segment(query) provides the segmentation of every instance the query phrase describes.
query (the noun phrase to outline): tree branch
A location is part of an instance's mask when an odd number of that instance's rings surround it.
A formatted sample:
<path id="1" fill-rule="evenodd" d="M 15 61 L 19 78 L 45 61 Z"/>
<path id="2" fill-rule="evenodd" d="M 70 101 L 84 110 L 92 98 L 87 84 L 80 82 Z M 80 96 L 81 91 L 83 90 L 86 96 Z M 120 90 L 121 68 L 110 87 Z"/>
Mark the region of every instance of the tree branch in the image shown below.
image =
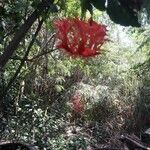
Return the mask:
<path id="1" fill-rule="evenodd" d="M 0 149 L 4 149 L 2 150 L 6 149 L 4 150 L 8 149 L 6 150 L 11 149 L 18 149 L 18 147 L 21 147 L 21 149 L 32 150 L 37 150 L 37 148 L 36 148 L 32 145 L 27 144 L 22 142 L 11 140 L 13 141 L 0 141 Z"/>
<path id="2" fill-rule="evenodd" d="M 13 77 L 11 78 L 7 86 L 5 93 L 6 93 L 16 78 L 20 72 L 20 70 L 21 70 L 23 66 L 25 61 L 26 61 L 31 48 L 34 43 L 35 40 L 41 28 L 43 23 L 43 18 L 39 23 L 39 24 L 35 33 L 31 41 L 25 54 L 22 60 L 21 61 L 21 62 Z"/>
<path id="3" fill-rule="evenodd" d="M 19 44 L 21 41 L 23 39 L 30 28 L 37 19 L 44 11 L 44 10 L 48 9 L 53 2 L 55 0 L 43 0 L 37 7 L 37 8 L 29 17 L 25 22 L 19 29 L 17 33 L 16 33 L 14 37 L 7 47 L 5 48 L 3 53 L 4 54 L 0 55 L 0 68 L 4 68 L 4 67 L 11 57 L 16 49 L 18 48 Z"/>

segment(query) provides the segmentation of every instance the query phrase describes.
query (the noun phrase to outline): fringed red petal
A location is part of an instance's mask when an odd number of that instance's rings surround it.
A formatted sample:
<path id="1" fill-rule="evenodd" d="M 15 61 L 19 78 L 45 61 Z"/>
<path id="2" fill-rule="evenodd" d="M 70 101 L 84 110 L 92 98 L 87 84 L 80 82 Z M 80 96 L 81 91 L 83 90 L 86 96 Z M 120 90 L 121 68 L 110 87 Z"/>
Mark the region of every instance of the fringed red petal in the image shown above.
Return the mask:
<path id="1" fill-rule="evenodd" d="M 57 20 L 54 22 L 54 27 L 56 28 L 57 32 L 56 36 L 58 40 L 58 44 L 55 47 L 63 49 L 71 55 L 74 56 L 84 57 L 86 58 L 94 56 L 100 54 L 99 49 L 103 44 L 106 40 L 106 35 L 107 29 L 106 31 L 106 26 L 102 25 L 101 25 L 90 19 L 86 22 L 87 21 L 80 20 L 77 18 L 71 18 L 67 19 Z"/>
<path id="2" fill-rule="evenodd" d="M 85 105 L 83 101 L 82 100 L 81 95 L 76 94 L 74 95 L 70 98 L 70 102 L 72 107 L 71 107 L 74 112 L 81 114 L 83 113 L 85 109 Z"/>

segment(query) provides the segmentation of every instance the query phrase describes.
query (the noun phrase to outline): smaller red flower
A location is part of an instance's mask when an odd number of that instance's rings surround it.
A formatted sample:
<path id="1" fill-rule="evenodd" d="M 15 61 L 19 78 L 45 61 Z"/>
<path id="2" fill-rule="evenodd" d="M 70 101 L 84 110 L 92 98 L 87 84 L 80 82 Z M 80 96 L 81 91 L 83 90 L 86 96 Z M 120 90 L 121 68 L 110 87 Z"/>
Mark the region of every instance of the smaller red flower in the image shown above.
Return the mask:
<path id="1" fill-rule="evenodd" d="M 73 95 L 70 99 L 71 105 L 71 109 L 75 112 L 79 114 L 82 114 L 84 112 L 85 108 L 85 106 L 81 98 L 81 95 L 77 94 Z"/>
<path id="2" fill-rule="evenodd" d="M 101 25 L 90 19 L 87 21 L 80 20 L 77 18 L 72 18 L 68 19 L 57 20 L 54 22 L 54 26 L 57 30 L 57 32 L 56 36 L 58 40 L 58 43 L 55 47 L 63 49 L 71 55 L 73 56 L 90 57 L 91 57 L 101 53 L 99 51 L 100 48 L 106 40 L 105 35 L 106 37 L 106 26 L 102 25 Z"/>

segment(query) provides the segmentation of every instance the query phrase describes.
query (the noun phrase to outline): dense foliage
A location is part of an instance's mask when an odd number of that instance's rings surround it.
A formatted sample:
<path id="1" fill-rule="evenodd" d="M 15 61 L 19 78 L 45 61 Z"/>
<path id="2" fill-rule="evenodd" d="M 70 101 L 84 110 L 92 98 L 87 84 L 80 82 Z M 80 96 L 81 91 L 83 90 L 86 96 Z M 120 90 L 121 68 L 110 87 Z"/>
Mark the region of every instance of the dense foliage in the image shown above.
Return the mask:
<path id="1" fill-rule="evenodd" d="M 139 135 L 146 129 L 150 127 L 150 62 L 150 28 L 149 24 L 150 6 L 148 0 L 83 0 L 79 1 L 69 0 L 38 0 L 34 1 L 28 0 L 5 0 L 0 3 L 0 140 L 8 140 L 12 139 L 34 144 L 41 150 L 66 150 L 95 148 L 102 144 L 107 143 L 117 146 L 116 135 L 120 134 L 124 132 Z M 54 27 L 54 21 L 66 18 L 81 18 L 86 20 L 92 16 L 94 24 L 104 24 L 107 28 L 107 42 L 102 41 L 103 46 L 101 46 L 100 54 L 93 57 L 87 58 L 73 57 L 65 53 L 57 47 L 58 40 L 56 35 L 57 31 Z M 91 35 L 98 31 L 94 27 L 93 31 L 89 26 Z M 71 41 L 77 41 L 78 36 L 75 32 L 75 38 Z M 96 37 L 92 42 L 94 43 L 100 37 Z M 82 35 L 83 39 L 87 39 L 84 35 L 85 29 Z M 84 48 L 84 43 L 81 44 Z M 90 14 L 86 11 L 89 10 Z"/>

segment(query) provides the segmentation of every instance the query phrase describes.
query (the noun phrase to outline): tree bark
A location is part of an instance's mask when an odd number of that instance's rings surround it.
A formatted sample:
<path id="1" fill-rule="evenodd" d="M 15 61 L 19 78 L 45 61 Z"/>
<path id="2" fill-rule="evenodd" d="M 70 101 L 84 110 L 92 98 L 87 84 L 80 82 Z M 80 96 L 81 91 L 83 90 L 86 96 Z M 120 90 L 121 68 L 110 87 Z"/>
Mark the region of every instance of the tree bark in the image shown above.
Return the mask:
<path id="1" fill-rule="evenodd" d="M 37 7 L 37 8 L 29 17 L 25 22 L 19 29 L 16 33 L 14 37 L 7 47 L 4 50 L 3 54 L 1 55 L 0 56 L 0 71 L 1 71 L 9 60 L 13 54 L 16 49 L 18 48 L 19 44 L 21 41 L 23 39 L 30 28 L 37 19 L 44 11 L 45 10 L 49 8 L 50 6 L 54 1 L 55 0 L 43 0 Z"/>

